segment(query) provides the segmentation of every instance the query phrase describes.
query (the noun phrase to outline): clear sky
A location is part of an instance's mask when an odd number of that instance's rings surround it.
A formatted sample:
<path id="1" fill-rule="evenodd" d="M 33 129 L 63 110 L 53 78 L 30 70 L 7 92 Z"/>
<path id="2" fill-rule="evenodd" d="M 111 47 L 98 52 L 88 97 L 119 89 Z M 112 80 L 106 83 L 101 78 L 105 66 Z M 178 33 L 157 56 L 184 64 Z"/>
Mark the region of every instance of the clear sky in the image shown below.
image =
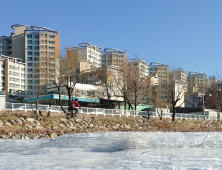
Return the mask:
<path id="1" fill-rule="evenodd" d="M 154 0 L 60 0 L 2 0 L 0 1 L 1 13 L 0 35 L 8 35 L 12 32 L 11 25 L 16 24 L 23 24 L 31 26 L 42 26 L 60 31 L 60 46 L 76 46 L 84 41 L 103 48 L 116 48 L 127 52 L 129 58 L 133 58 L 133 54 L 138 54 L 139 58 L 146 60 L 148 64 L 151 62 L 160 62 L 165 64 L 169 64 L 171 68 L 182 68 L 188 71 L 197 71 L 212 76 L 222 71 L 222 0 Z"/>

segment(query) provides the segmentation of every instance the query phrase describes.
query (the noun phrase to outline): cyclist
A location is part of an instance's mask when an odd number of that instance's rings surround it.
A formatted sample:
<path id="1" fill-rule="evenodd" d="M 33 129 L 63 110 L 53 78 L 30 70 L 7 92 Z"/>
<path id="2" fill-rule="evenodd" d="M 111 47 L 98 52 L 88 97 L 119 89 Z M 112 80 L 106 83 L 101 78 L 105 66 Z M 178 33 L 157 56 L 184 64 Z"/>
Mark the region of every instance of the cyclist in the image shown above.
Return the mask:
<path id="1" fill-rule="evenodd" d="M 77 114 L 78 110 L 79 109 L 74 107 L 78 106 L 80 110 L 81 108 L 81 107 L 78 102 L 78 99 L 75 99 L 72 104 L 71 102 L 69 105 L 68 111 L 73 111 L 71 113 L 71 117 L 75 116 L 74 115 L 73 110 L 75 110 L 75 114 Z"/>

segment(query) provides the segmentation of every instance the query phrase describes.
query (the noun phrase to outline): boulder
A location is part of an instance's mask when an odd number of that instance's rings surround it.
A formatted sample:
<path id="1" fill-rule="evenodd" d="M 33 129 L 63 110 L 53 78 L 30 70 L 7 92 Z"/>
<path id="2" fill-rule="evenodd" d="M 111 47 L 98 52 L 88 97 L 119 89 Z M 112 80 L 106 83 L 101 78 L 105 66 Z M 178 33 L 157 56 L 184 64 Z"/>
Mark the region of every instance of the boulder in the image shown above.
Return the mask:
<path id="1" fill-rule="evenodd" d="M 57 136 L 58 135 L 54 132 L 50 134 L 50 138 L 56 138 Z"/>
<path id="2" fill-rule="evenodd" d="M 93 123 L 90 123 L 89 127 L 91 128 L 94 127 Z"/>
<path id="3" fill-rule="evenodd" d="M 7 123 L 6 121 L 5 126 L 9 127 L 13 127 L 8 121 Z"/>
<path id="4" fill-rule="evenodd" d="M 36 120 L 33 118 L 27 118 L 27 122 L 28 121 L 32 123 Z"/>
<path id="5" fill-rule="evenodd" d="M 41 123 L 37 120 L 36 120 L 33 122 L 35 126 L 41 126 Z"/>
<path id="6" fill-rule="evenodd" d="M 27 136 L 24 136 L 24 139 L 31 139 Z"/>
<path id="7" fill-rule="evenodd" d="M 73 126 L 73 125 L 72 121 L 68 120 L 67 119 L 67 123 L 69 126 Z"/>
<path id="8" fill-rule="evenodd" d="M 15 123 L 15 121 L 13 120 L 9 120 L 9 121 L 13 126 Z"/>
<path id="9" fill-rule="evenodd" d="M 130 129 L 131 128 L 130 125 L 124 124 L 124 126 L 126 129 Z"/>
<path id="10" fill-rule="evenodd" d="M 75 119 L 76 124 L 77 123 L 83 121 L 80 119 Z"/>
<path id="11" fill-rule="evenodd" d="M 19 134 L 15 134 L 15 138 L 17 139 L 21 139 L 22 137 L 23 136 Z"/>
<path id="12" fill-rule="evenodd" d="M 17 119 L 16 118 L 15 123 L 22 124 L 23 123 L 21 119 Z"/>
<path id="13" fill-rule="evenodd" d="M 26 120 L 22 117 L 19 118 L 23 121 L 21 122 L 23 122 Z"/>

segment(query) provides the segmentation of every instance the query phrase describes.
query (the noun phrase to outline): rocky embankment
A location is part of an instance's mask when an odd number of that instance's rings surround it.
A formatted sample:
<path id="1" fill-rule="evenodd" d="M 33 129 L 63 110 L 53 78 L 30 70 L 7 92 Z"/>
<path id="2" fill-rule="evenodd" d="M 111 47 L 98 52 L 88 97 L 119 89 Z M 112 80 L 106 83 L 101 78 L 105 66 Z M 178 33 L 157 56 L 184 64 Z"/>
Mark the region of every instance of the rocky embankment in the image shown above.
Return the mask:
<path id="1" fill-rule="evenodd" d="M 150 118 L 149 120 L 146 118 L 121 117 L 117 116 L 105 116 L 85 115 L 84 120 L 80 119 L 67 119 L 55 117 L 43 117 L 43 116 L 35 118 L 31 116 L 25 116 L 17 115 L 5 114 L 0 116 L 0 139 L 27 139 L 50 138 L 56 138 L 56 137 L 64 134 L 83 133 L 93 133 L 115 131 L 139 131 L 144 132 L 153 131 L 176 132 L 186 132 L 209 131 L 222 131 L 222 123 L 219 121 L 190 120 L 176 120 L 174 123 L 170 120 L 162 120 Z"/>

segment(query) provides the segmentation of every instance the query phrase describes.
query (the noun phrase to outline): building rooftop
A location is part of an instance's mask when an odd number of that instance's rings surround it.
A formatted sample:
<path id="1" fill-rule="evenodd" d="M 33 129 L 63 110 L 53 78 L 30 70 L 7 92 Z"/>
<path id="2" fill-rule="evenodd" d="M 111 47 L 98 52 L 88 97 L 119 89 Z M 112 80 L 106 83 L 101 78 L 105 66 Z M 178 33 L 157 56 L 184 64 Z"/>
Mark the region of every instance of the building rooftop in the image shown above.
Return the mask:
<path id="1" fill-rule="evenodd" d="M 34 31 L 49 32 L 58 33 L 58 31 L 55 31 L 49 28 L 40 26 L 31 26 L 29 27 L 28 25 L 20 24 L 15 24 L 10 27 L 13 29 L 14 29 L 18 27 L 26 27 L 25 31 Z"/>
<path id="2" fill-rule="evenodd" d="M 93 48 L 95 50 L 100 52 L 101 48 L 102 47 L 95 46 L 89 43 L 79 43 L 79 46 L 75 47 L 71 47 L 66 49 L 69 50 L 83 48 L 88 48 L 86 47 Z"/>
<path id="3" fill-rule="evenodd" d="M 2 55 L 0 55 L 0 61 L 7 61 L 19 64 L 21 64 L 25 65 L 25 63 L 23 63 L 21 58 L 16 58 L 8 56 Z"/>
<path id="4" fill-rule="evenodd" d="M 164 66 L 167 67 L 169 65 L 164 65 L 163 63 L 157 62 L 151 62 L 149 66 L 150 67 Z"/>
<path id="5" fill-rule="evenodd" d="M 125 52 L 127 51 L 123 52 L 121 50 L 113 48 L 104 48 L 104 51 L 100 52 L 103 53 L 127 53 Z"/>

